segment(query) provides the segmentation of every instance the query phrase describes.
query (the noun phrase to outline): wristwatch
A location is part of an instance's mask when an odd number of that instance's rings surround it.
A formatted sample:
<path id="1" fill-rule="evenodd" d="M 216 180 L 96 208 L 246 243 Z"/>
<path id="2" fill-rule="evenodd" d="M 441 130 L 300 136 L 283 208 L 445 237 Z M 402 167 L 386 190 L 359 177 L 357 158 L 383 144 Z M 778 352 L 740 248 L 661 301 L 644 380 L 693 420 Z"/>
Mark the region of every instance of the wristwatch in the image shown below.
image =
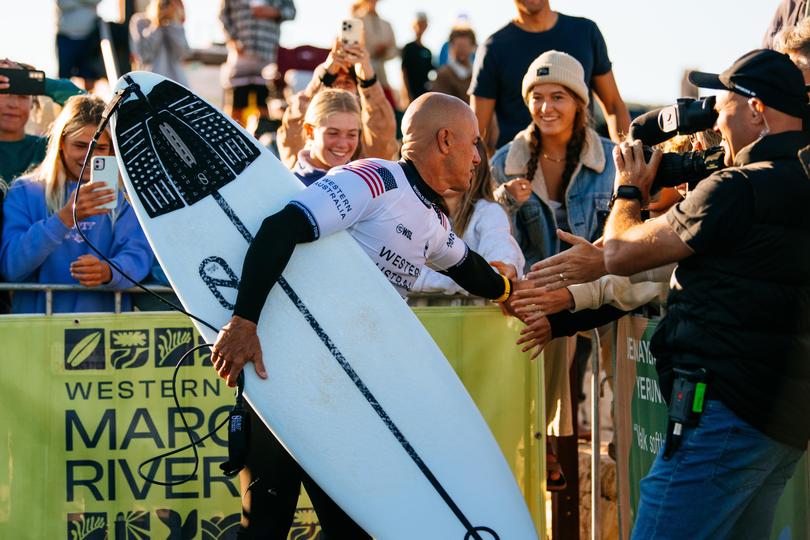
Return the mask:
<path id="1" fill-rule="evenodd" d="M 378 79 L 376 73 L 369 79 L 365 80 L 361 79 L 358 76 L 357 81 L 358 83 L 361 88 L 368 88 L 375 84 L 376 83 Z"/>
<path id="2" fill-rule="evenodd" d="M 637 200 L 640 204 L 643 200 L 643 194 L 640 188 L 634 185 L 627 184 L 618 186 L 610 202 L 610 208 L 612 208 L 617 199 Z"/>

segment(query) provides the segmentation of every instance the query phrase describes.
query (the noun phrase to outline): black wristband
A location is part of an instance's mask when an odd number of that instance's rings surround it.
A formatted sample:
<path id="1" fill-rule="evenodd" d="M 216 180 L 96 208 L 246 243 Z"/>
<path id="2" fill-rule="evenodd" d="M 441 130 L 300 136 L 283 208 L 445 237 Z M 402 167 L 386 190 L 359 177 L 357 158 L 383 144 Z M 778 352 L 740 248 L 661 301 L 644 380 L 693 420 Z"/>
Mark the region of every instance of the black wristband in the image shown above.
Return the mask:
<path id="1" fill-rule="evenodd" d="M 611 210 L 617 199 L 636 200 L 641 204 L 643 200 L 643 194 L 640 188 L 634 185 L 628 184 L 618 186 L 610 202 L 609 207 Z"/>
<path id="2" fill-rule="evenodd" d="M 365 80 L 361 79 L 358 76 L 357 82 L 358 80 L 358 85 L 362 88 L 367 88 L 375 84 L 378 80 L 376 73 L 369 79 Z"/>
<path id="3" fill-rule="evenodd" d="M 337 74 L 332 74 L 325 70 L 324 73 L 320 78 L 321 83 L 325 86 L 330 87 L 333 85 L 337 78 Z"/>

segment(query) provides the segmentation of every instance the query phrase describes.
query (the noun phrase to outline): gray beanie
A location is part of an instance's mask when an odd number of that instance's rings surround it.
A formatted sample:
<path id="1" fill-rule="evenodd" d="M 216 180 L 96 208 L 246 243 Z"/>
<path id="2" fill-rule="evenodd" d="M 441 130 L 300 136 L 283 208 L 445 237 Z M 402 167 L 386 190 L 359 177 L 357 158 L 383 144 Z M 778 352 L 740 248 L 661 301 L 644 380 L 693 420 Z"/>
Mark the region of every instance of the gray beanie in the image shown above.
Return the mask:
<path id="1" fill-rule="evenodd" d="M 583 100 L 586 106 L 589 102 L 589 90 L 584 78 L 584 70 L 580 62 L 570 55 L 564 52 L 552 50 L 544 53 L 535 59 L 529 67 L 522 81 L 522 95 L 524 100 L 528 105 L 528 97 L 533 87 L 538 84 L 549 83 L 555 83 L 564 86 L 572 91 Z"/>

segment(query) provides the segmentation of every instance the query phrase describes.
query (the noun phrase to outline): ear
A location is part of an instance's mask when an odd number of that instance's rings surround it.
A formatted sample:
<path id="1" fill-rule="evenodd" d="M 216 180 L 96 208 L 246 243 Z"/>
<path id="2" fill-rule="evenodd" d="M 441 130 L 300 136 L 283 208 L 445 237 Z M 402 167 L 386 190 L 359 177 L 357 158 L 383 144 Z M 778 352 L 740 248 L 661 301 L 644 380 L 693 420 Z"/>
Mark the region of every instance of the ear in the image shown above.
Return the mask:
<path id="1" fill-rule="evenodd" d="M 765 106 L 763 102 L 758 98 L 748 98 L 748 104 L 749 108 L 752 112 L 755 118 L 760 116 L 764 112 Z"/>
<path id="2" fill-rule="evenodd" d="M 453 136 L 452 131 L 448 128 L 440 128 L 437 132 L 436 136 L 437 140 L 437 146 L 440 152 L 445 155 L 450 153 L 450 150 L 453 143 Z"/>
<path id="3" fill-rule="evenodd" d="M 310 140 L 314 139 L 314 127 L 310 124 L 304 123 L 306 124 L 303 124 L 305 135 L 306 138 Z"/>

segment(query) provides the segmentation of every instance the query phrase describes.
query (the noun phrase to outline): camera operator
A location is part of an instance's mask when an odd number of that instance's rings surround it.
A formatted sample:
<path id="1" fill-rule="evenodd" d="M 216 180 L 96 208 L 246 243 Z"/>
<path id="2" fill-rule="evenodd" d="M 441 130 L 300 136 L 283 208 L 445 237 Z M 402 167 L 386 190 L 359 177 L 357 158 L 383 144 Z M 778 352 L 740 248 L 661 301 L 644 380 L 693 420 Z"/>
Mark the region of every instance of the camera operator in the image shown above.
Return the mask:
<path id="1" fill-rule="evenodd" d="M 699 183 L 690 196 L 657 219 L 642 223 L 640 212 L 661 159 L 660 151 L 646 164 L 641 143 L 624 143 L 613 151 L 617 169 L 614 204 L 605 229 L 604 261 L 609 272 L 624 275 L 678 261 L 668 300 L 668 312 L 651 341 L 662 390 L 669 399 L 669 426 L 666 443 L 641 486 L 641 497 L 633 538 L 768 538 L 777 500 L 810 439 L 810 368 L 810 221 L 806 211 L 810 198 L 810 183 L 796 154 L 810 142 L 810 136 L 800 130 L 809 103 L 801 72 L 785 54 L 757 49 L 741 57 L 720 75 L 692 72 L 689 80 L 700 87 L 723 90 L 717 100 L 717 129 L 722 136 L 727 169 L 718 171 Z"/>

